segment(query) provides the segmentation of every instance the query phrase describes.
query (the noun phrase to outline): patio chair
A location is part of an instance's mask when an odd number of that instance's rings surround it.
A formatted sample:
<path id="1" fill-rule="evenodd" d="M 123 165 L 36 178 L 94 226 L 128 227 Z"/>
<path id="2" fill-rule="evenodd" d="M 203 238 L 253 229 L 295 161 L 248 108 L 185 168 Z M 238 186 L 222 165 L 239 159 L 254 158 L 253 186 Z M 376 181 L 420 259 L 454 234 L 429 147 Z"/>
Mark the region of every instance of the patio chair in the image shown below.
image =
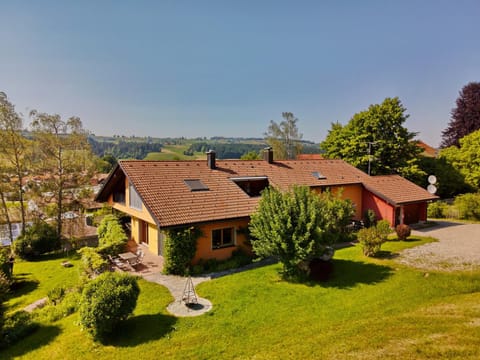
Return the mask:
<path id="1" fill-rule="evenodd" d="M 142 264 L 143 259 L 144 255 L 144 253 L 140 250 L 141 251 L 137 251 L 137 258 L 133 261 L 131 263 L 132 266 L 135 267 L 141 264 Z"/>
<path id="2" fill-rule="evenodd" d="M 115 258 L 110 255 L 108 255 L 108 259 L 112 265 L 117 267 L 122 270 L 126 270 L 126 268 L 127 264 L 120 259 L 119 258 Z"/>

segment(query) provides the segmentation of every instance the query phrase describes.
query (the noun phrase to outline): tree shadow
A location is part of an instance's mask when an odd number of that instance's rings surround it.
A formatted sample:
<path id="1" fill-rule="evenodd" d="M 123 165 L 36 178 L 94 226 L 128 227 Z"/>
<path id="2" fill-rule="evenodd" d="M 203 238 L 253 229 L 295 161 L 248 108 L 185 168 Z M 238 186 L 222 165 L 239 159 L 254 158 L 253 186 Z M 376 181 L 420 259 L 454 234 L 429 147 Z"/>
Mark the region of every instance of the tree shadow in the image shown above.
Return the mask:
<path id="1" fill-rule="evenodd" d="M 327 287 L 333 287 L 343 289 L 348 289 L 353 287 L 358 284 L 365 284 L 372 285 L 384 281 L 390 277 L 393 272 L 391 268 L 386 266 L 369 263 L 347 260 L 333 259 L 333 273 L 330 279 L 326 282 L 322 282 L 322 286 Z"/>
<path id="2" fill-rule="evenodd" d="M 385 250 L 382 250 L 376 253 L 375 258 L 382 259 L 387 259 L 389 260 L 397 258 L 399 255 L 399 253 Z"/>
<path id="3" fill-rule="evenodd" d="M 27 279 L 29 274 L 24 273 L 14 275 L 14 281 L 10 288 L 11 291 L 7 294 L 7 299 L 14 297 L 19 297 L 27 294 L 35 290 L 40 283 L 36 280 Z"/>
<path id="4" fill-rule="evenodd" d="M 0 350 L 0 359 L 5 360 L 15 359 L 48 344 L 52 342 L 61 332 L 60 327 L 56 326 L 46 326 L 40 325 L 34 332 L 25 338 L 19 340 L 8 347 L 8 348 Z"/>
<path id="5" fill-rule="evenodd" d="M 116 328 L 115 334 L 114 334 L 108 339 L 102 342 L 105 345 L 109 345 L 121 347 L 132 347 L 155 340 L 157 340 L 167 335 L 171 332 L 175 330 L 173 325 L 176 323 L 176 317 L 164 314 L 150 314 L 146 315 L 141 315 L 132 317 L 120 323 Z"/>

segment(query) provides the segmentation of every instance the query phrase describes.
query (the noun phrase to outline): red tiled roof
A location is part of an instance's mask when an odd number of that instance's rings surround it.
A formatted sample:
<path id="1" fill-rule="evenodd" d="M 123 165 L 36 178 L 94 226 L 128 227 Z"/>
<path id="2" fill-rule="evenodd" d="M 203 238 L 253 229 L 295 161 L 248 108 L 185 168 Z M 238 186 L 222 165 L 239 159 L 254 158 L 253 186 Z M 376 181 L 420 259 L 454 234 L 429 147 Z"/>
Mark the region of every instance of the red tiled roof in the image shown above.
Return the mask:
<path id="1" fill-rule="evenodd" d="M 317 160 L 325 158 L 320 154 L 298 154 L 296 158 L 298 160 Z"/>
<path id="2" fill-rule="evenodd" d="M 216 160 L 216 169 L 210 169 L 205 161 L 151 161 L 129 160 L 119 161 L 119 167 L 111 175 L 97 197 L 100 200 L 105 200 L 106 193 L 111 190 L 110 182 L 118 181 L 118 170 L 122 171 L 137 190 L 147 208 L 161 227 L 165 227 L 217 220 L 237 218 L 250 216 L 258 204 L 259 197 L 250 197 L 231 179 L 238 177 L 267 177 L 270 185 L 285 190 L 294 185 L 303 185 L 314 187 L 356 184 L 364 184 L 379 194 L 396 202 L 404 199 L 394 193 L 393 177 L 370 177 L 361 171 L 341 160 L 322 160 L 289 160 L 270 163 L 263 160 Z M 428 198 L 426 191 L 400 177 L 395 177 L 397 186 L 410 189 L 402 192 L 413 194 L 407 200 L 419 201 Z M 191 191 L 183 180 L 200 180 L 209 189 L 206 191 Z M 311 173 L 322 175 L 317 177 Z M 380 178 L 392 179 L 387 181 Z"/>
<path id="3" fill-rule="evenodd" d="M 367 178 L 364 182 L 365 188 L 371 192 L 379 195 L 393 205 L 400 205 L 410 203 L 426 201 L 437 199 L 438 197 L 431 194 L 426 190 L 398 175 L 387 175 L 383 176 L 374 176 Z"/>
<path id="4" fill-rule="evenodd" d="M 423 149 L 423 153 L 422 155 L 429 157 L 436 157 L 438 152 L 437 149 L 434 148 L 424 142 L 420 140 L 417 142 L 417 146 Z"/>

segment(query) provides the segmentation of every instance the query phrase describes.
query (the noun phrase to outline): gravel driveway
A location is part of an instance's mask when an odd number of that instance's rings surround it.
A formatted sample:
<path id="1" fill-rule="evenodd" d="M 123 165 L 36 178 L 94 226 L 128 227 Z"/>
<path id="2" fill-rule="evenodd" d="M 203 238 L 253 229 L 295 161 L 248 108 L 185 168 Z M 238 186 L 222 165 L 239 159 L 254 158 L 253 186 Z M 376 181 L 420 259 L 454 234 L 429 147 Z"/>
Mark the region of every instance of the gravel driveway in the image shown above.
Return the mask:
<path id="1" fill-rule="evenodd" d="M 447 271 L 480 269 L 480 224 L 466 224 L 447 221 L 436 221 L 437 225 L 426 229 L 413 230 L 411 235 L 429 236 L 438 239 L 438 242 L 427 244 L 402 251 L 397 259 L 401 263 L 418 268 L 428 270 L 440 270 Z"/>

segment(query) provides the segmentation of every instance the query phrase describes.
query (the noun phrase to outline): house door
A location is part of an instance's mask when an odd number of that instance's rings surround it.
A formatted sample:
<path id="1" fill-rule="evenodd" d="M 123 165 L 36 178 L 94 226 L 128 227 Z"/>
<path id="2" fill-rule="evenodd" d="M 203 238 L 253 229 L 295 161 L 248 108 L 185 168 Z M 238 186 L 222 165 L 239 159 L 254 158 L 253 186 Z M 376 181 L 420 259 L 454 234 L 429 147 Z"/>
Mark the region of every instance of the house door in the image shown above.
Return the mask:
<path id="1" fill-rule="evenodd" d="M 140 220 L 139 229 L 139 243 L 143 243 L 148 244 L 149 242 L 148 233 L 149 235 L 148 227 L 148 223 L 144 221 Z"/>

